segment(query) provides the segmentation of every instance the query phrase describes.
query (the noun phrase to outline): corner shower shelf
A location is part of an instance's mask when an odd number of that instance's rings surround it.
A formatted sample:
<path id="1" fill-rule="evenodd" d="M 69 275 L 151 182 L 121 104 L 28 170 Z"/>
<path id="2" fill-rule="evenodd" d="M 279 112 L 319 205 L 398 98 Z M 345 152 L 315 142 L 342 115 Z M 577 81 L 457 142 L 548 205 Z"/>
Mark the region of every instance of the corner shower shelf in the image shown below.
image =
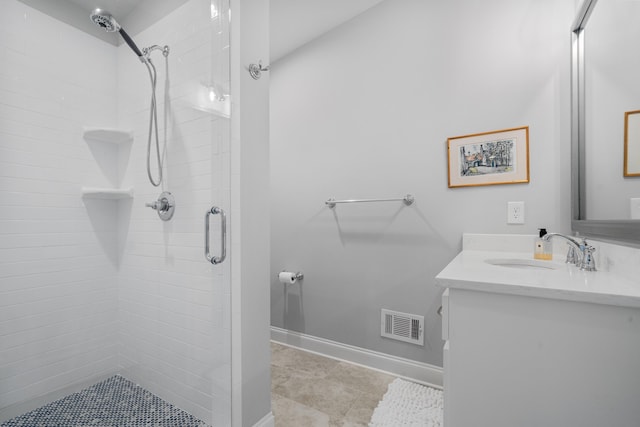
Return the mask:
<path id="1" fill-rule="evenodd" d="M 131 146 L 122 144 L 133 141 L 133 131 L 106 127 L 83 127 L 83 137 L 86 142 L 91 143 L 105 144 L 111 148 L 105 149 L 111 153 L 102 157 L 102 150 L 94 154 L 95 159 L 101 167 L 102 171 L 118 171 L 117 160 L 118 156 L 111 156 L 123 147 L 124 150 Z M 93 187 L 86 186 L 81 188 L 82 197 L 89 199 L 118 200 L 133 198 L 133 188 Z M 115 179 L 115 177 L 110 178 Z"/>
<path id="2" fill-rule="evenodd" d="M 122 199 L 133 198 L 133 187 L 119 189 L 111 188 L 86 187 L 82 187 L 82 196 L 85 198 L 97 199 L 116 200 Z"/>
<path id="3" fill-rule="evenodd" d="M 83 136 L 86 141 L 93 141 L 116 144 L 132 141 L 133 139 L 133 132 L 121 129 L 107 128 L 95 128 L 85 127 L 84 129 Z"/>

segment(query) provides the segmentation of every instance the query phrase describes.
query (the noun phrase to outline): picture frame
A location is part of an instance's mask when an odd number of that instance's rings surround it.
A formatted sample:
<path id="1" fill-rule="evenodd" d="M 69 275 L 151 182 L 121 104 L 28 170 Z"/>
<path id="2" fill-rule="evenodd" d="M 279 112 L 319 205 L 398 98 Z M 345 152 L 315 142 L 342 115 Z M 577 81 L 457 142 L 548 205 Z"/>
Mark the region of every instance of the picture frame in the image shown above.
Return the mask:
<path id="1" fill-rule="evenodd" d="M 631 111 L 625 112 L 624 146 L 624 158 L 623 173 L 624 177 L 635 177 L 640 176 L 640 110 Z"/>
<path id="2" fill-rule="evenodd" d="M 508 184 L 529 183 L 529 126 L 522 127 L 486 132 L 448 138 L 447 142 L 448 152 L 448 188 Z"/>

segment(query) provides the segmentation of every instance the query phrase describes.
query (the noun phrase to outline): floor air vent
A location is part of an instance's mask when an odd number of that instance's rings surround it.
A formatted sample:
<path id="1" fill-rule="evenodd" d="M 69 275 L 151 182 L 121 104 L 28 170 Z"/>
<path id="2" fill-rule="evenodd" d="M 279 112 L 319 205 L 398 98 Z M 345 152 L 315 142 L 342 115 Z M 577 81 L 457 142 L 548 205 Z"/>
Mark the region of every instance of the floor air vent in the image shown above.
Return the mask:
<path id="1" fill-rule="evenodd" d="M 392 311 L 385 309 L 381 309 L 381 336 L 419 345 L 423 345 L 424 341 L 423 329 L 424 321 L 424 317 L 416 315 Z"/>

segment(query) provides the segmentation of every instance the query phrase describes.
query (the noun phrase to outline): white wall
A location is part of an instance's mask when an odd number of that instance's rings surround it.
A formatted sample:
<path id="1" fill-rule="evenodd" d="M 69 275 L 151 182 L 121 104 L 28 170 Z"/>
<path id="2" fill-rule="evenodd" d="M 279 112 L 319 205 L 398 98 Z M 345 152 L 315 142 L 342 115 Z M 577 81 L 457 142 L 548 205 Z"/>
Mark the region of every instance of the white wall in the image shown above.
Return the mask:
<path id="1" fill-rule="evenodd" d="M 538 227 L 564 232 L 570 231 L 570 26 L 574 16 L 574 1 L 534 0 L 449 1 L 388 0 L 273 64 L 271 75 L 271 241 L 271 325 L 435 365 L 442 365 L 441 321 L 436 312 L 440 304 L 440 293 L 435 287 L 433 277 L 459 252 L 462 232 L 533 234 Z M 447 189 L 447 137 L 529 125 L 530 133 L 530 184 Z M 380 338 L 380 308 L 424 315 L 426 320 L 425 346 L 421 347 Z M 325 199 L 401 197 L 409 192 L 415 196 L 417 202 L 408 208 L 399 203 L 324 206 Z M 526 202 L 526 224 L 506 225 L 507 201 Z M 285 290 L 275 277 L 281 269 L 304 272 L 304 281 Z"/>
<path id="2" fill-rule="evenodd" d="M 267 207 L 269 202 L 269 123 L 268 119 L 269 91 L 269 73 L 263 73 L 260 80 L 253 80 L 247 70 L 248 65 L 269 58 L 268 18 L 269 0 L 233 0 L 231 6 L 233 11 L 231 57 L 232 93 L 232 136 L 231 143 L 232 165 L 231 171 L 232 205 L 231 234 L 233 357 L 233 427 L 265 426 L 273 425 L 270 394 L 271 388 L 269 330 L 269 212 Z"/>
<path id="3" fill-rule="evenodd" d="M 230 120 L 214 109 L 222 106 L 210 103 L 206 86 L 215 86 L 229 93 L 229 26 L 227 1 L 191 0 L 134 37 L 140 48 L 156 44 L 170 46 L 168 75 L 162 53 L 154 52 L 151 57 L 158 70 L 157 100 L 160 139 L 166 130 L 167 140 L 163 184 L 156 189 L 147 179 L 146 160 L 150 94 L 151 90 L 147 70 L 126 44 L 118 47 L 118 122 L 121 127 L 134 130 L 135 140 L 128 153 L 120 153 L 124 186 L 133 185 L 136 193 L 132 205 L 120 205 L 121 266 L 119 286 L 120 364 L 124 376 L 201 419 L 216 426 L 229 426 L 231 414 L 231 384 L 230 261 L 213 267 L 203 255 L 204 214 L 214 205 L 229 212 L 230 188 Z M 175 215 L 165 223 L 144 203 L 156 200 L 161 191 L 170 191 L 176 199 Z M 211 251 L 219 255 L 219 215 L 211 218 Z M 211 18 L 211 3 L 217 7 L 218 15 Z M 168 118 L 166 129 L 163 124 L 165 112 Z M 168 76 L 168 94 L 164 87 Z"/>
<path id="4" fill-rule="evenodd" d="M 116 312 L 117 305 L 116 212 L 114 207 L 99 201 L 89 203 L 81 198 L 80 188 L 84 185 L 104 185 L 109 179 L 98 166 L 95 148 L 82 139 L 83 126 L 98 122 L 107 126 L 116 125 L 116 52 L 114 47 L 76 30 L 14 0 L 5 0 L 0 7 L 0 412 L 8 415 L 8 407 L 75 384 L 115 372 L 117 365 L 116 349 L 117 335 Z"/>

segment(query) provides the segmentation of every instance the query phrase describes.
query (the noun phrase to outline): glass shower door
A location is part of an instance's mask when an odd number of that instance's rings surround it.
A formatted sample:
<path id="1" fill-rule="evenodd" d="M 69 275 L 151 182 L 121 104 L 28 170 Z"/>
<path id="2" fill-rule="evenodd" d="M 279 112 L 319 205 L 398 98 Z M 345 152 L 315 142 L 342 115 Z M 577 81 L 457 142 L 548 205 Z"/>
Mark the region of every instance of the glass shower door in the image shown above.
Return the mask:
<path id="1" fill-rule="evenodd" d="M 142 1 L 129 15 L 118 17 L 139 46 L 167 45 L 171 48 L 166 67 L 162 56 L 152 56 L 157 68 L 157 104 L 164 177 L 159 188 L 147 181 L 146 164 L 151 89 L 146 68 L 125 44 L 114 46 L 68 24 L 69 20 L 89 13 L 60 15 L 53 11 L 41 11 L 17 0 L 3 0 L 0 11 L 0 253 L 0 422 L 118 375 L 212 426 L 231 425 L 231 346 L 229 262 L 213 265 L 203 257 L 203 217 L 212 205 L 229 210 L 229 3 L 222 0 L 192 0 L 173 3 L 177 6 L 151 21 Z M 165 190 L 175 196 L 175 215 L 165 222 L 145 204 L 155 200 Z M 211 219 L 212 235 L 220 226 L 218 217 Z M 116 138 L 93 138 L 96 130 Z"/>

